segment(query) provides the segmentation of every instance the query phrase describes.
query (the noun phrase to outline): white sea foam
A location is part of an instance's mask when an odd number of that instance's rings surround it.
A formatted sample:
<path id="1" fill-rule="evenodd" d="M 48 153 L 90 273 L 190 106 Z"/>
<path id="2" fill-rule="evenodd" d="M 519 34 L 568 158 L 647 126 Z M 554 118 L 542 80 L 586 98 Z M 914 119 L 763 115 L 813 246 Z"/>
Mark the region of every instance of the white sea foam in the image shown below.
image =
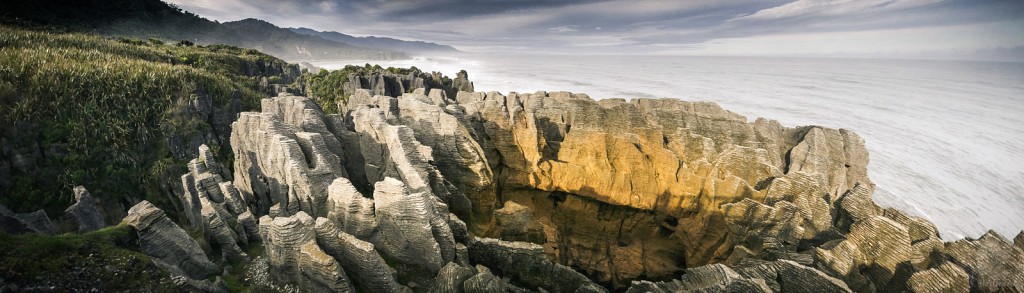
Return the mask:
<path id="1" fill-rule="evenodd" d="M 494 56 L 480 55 L 460 58 L 420 58 L 412 60 L 377 62 L 384 66 L 414 66 L 427 71 L 438 71 L 451 75 L 461 69 L 467 70 L 478 91 L 531 92 L 541 90 L 583 92 L 594 98 L 668 97 L 681 99 L 713 101 L 748 118 L 761 117 L 776 119 L 788 126 L 813 125 L 852 129 L 865 138 L 870 154 L 869 174 L 880 188 L 875 197 L 879 205 L 896 207 L 935 222 L 945 239 L 976 237 L 991 228 L 1011 238 L 1024 228 L 1024 64 L 939 61 L 711 57 L 561 56 Z M 329 69 L 367 61 L 319 63 Z"/>

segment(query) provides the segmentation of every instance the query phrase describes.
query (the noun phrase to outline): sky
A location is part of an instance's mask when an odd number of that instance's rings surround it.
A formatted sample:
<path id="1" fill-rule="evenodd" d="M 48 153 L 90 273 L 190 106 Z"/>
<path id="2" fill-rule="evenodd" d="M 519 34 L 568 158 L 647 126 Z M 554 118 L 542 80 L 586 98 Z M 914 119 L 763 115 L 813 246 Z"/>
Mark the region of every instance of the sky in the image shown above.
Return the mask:
<path id="1" fill-rule="evenodd" d="M 1012 54 L 1024 56 L 1024 1 L 948 0 L 703 0 L 691 1 L 581 0 L 415 0 L 168 0 L 173 4 L 204 17 L 222 22 L 250 18 L 262 19 L 283 27 L 305 27 L 323 31 L 335 31 L 358 36 L 370 35 L 447 44 L 467 52 L 506 52 L 574 54 L 755 55 L 804 56 L 825 55 L 942 56 Z"/>

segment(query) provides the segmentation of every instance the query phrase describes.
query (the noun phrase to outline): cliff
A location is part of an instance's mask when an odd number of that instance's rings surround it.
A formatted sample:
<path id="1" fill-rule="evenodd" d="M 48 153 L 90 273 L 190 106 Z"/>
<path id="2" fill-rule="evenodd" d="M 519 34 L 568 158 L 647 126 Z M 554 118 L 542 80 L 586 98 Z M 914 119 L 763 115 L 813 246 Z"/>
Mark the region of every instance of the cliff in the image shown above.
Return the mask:
<path id="1" fill-rule="evenodd" d="M 602 292 L 750 291 L 754 292 L 993 291 L 1024 289 L 1024 254 L 1018 245 L 993 232 L 980 238 L 944 243 L 931 223 L 872 203 L 873 185 L 865 172 L 869 159 L 862 140 L 854 132 L 813 126 L 789 128 L 764 118 L 751 122 L 712 103 L 667 99 L 593 100 L 585 95 L 562 92 L 502 95 L 497 93 L 460 92 L 452 99 L 443 89 L 419 90 L 391 97 L 359 90 L 339 106 L 340 114 L 326 114 L 310 99 L 286 94 L 263 100 L 261 113 L 245 113 L 233 124 L 234 186 L 261 217 L 259 230 L 275 280 L 309 290 L 459 291 L 486 288 L 505 291 Z"/>

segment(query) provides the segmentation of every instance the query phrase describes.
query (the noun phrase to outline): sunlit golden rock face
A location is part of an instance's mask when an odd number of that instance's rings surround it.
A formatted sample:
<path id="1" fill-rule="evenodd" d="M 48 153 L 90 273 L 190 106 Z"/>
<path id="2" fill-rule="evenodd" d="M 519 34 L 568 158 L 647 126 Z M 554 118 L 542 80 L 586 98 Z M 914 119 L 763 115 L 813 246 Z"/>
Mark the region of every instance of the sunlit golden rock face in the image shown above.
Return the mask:
<path id="1" fill-rule="evenodd" d="M 445 288 L 488 288 L 498 290 L 527 286 L 554 292 L 620 290 L 662 291 L 747 289 L 758 291 L 803 290 L 837 292 L 864 291 L 953 290 L 983 286 L 988 290 L 1019 287 L 1023 254 L 1016 244 L 996 235 L 944 245 L 931 222 L 873 204 L 874 185 L 867 177 L 868 156 L 862 139 L 852 132 L 815 126 L 788 128 L 768 119 L 748 120 L 707 102 L 687 102 L 673 99 L 593 100 L 585 95 L 560 92 L 534 94 L 461 92 L 453 100 L 439 89 L 414 91 L 398 97 L 374 96 L 359 90 L 339 107 L 341 114 L 324 115 L 307 98 L 285 95 L 263 101 L 263 114 L 243 113 L 234 126 L 235 186 L 267 223 L 302 215 L 317 223 L 316 245 L 288 246 L 264 236 L 262 240 L 283 253 L 272 255 L 283 264 L 288 255 L 304 255 L 316 264 L 340 263 L 353 268 L 353 287 L 380 283 L 394 290 L 441 290 Z M 340 284 L 334 272 L 307 284 Z M 279 280 L 305 280 L 286 272 Z M 1006 274 L 978 274 L 1004 267 Z M 779 277 L 800 280 L 780 283 Z"/>
<path id="2" fill-rule="evenodd" d="M 535 94 L 459 93 L 457 100 L 472 127 L 484 133 L 478 139 L 497 178 L 501 200 L 522 201 L 538 210 L 549 230 L 548 248 L 557 258 L 603 276 L 602 281 L 620 282 L 643 276 L 668 276 L 687 266 L 723 261 L 738 243 L 760 247 L 762 236 L 772 235 L 793 245 L 829 230 L 832 222 L 831 207 L 835 200 L 857 183 L 871 185 L 866 175 L 867 155 L 862 139 L 852 132 L 818 127 L 787 128 L 772 120 L 757 119 L 753 122 L 708 102 L 686 102 L 674 99 L 593 100 L 581 94 L 540 92 Z M 609 216 L 622 209 L 621 216 Z"/>

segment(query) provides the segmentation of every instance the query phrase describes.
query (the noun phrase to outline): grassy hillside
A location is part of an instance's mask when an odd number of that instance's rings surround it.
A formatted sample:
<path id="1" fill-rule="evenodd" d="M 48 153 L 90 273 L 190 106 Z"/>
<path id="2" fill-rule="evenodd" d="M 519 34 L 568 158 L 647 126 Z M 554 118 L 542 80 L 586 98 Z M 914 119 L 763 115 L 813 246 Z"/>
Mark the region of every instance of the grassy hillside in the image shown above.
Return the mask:
<path id="1" fill-rule="evenodd" d="M 79 32 L 91 32 L 105 35 L 122 36 L 146 39 L 152 37 L 167 40 L 187 40 L 202 44 L 224 44 L 255 49 L 289 60 L 336 59 L 390 59 L 407 58 L 403 53 L 373 48 L 366 48 L 296 33 L 262 21 L 250 19 L 223 24 L 205 19 L 159 0 L 44 0 L 20 1 L 0 0 L 0 22 L 20 26 L 42 27 Z"/>
<path id="2" fill-rule="evenodd" d="M 92 288 L 101 292 L 135 291 L 174 292 L 173 284 L 167 274 L 156 267 L 148 256 L 135 250 L 138 240 L 133 229 L 126 225 L 116 225 L 85 234 L 67 234 L 56 236 L 46 236 L 30 234 L 14 236 L 0 233 L 0 285 L 4 282 L 34 287 L 41 291 L 63 291 L 88 290 Z"/>
<path id="3" fill-rule="evenodd" d="M 138 200 L 147 199 L 173 214 L 178 200 L 171 195 L 190 157 L 174 149 L 183 147 L 174 141 L 189 141 L 216 146 L 225 144 L 209 115 L 197 110 L 195 104 L 206 96 L 218 111 L 234 112 L 257 109 L 267 81 L 291 82 L 298 69 L 279 59 L 252 50 L 220 45 L 207 47 L 167 44 L 153 40 L 112 39 L 88 34 L 46 32 L 0 26 L 0 183 L 0 202 L 19 213 L 44 208 L 52 218 L 60 217 L 73 200 L 71 189 L 76 185 L 84 185 L 96 196 L 108 204 L 120 203 L 123 208 Z M 221 158 L 230 158 L 230 150 L 220 149 Z"/>

